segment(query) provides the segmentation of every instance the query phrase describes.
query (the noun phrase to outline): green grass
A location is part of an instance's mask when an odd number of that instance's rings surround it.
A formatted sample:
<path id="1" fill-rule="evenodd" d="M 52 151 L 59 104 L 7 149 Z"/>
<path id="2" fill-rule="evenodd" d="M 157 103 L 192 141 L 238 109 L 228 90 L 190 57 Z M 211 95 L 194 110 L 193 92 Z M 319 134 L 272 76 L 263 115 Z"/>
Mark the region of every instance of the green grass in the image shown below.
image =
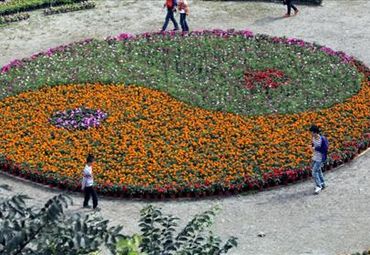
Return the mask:
<path id="1" fill-rule="evenodd" d="M 27 63 L 21 68 L 13 69 L 8 73 L 0 76 L 0 98 L 30 89 L 37 89 L 46 85 L 93 82 L 134 84 L 164 91 L 176 98 L 189 104 L 207 109 L 223 111 L 246 115 L 256 115 L 272 113 L 293 113 L 320 108 L 329 107 L 350 97 L 360 89 L 361 76 L 352 65 L 344 64 L 338 56 L 330 56 L 316 48 L 307 48 L 271 42 L 271 38 L 262 35 L 252 39 L 246 39 L 239 35 L 231 36 L 227 39 L 208 35 L 199 37 L 195 36 L 183 37 L 178 35 L 172 38 L 168 36 L 156 35 L 150 38 L 124 42 L 94 40 L 87 45 L 75 45 L 50 57 L 44 56 Z M 289 84 L 267 91 L 261 88 L 250 90 L 245 88 L 244 74 L 246 70 L 262 70 L 272 68 L 283 71 L 290 80 Z"/>

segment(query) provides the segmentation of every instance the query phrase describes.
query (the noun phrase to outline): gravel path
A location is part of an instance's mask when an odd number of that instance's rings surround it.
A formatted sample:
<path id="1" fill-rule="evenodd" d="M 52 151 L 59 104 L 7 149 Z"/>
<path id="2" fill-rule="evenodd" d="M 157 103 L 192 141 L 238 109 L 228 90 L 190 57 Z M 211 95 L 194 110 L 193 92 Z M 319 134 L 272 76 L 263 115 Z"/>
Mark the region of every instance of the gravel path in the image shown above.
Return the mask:
<path id="1" fill-rule="evenodd" d="M 183 222 L 189 220 L 191 216 L 217 204 L 223 208 L 214 227 L 215 232 L 224 237 L 232 235 L 239 237 L 239 247 L 229 254 L 338 254 L 363 250 L 370 247 L 370 176 L 370 150 L 359 158 L 339 169 L 326 175 L 329 187 L 318 196 L 312 195 L 313 185 L 310 181 L 260 193 L 253 195 L 195 201 L 185 200 L 154 203 L 166 212 L 182 217 Z M 286 19 L 279 18 L 285 11 L 284 6 L 276 4 L 231 2 L 222 3 L 193 0 L 189 21 L 192 29 L 217 28 L 249 28 L 255 32 L 299 38 L 320 43 L 353 55 L 370 65 L 370 13 L 370 0 L 325 0 L 322 7 L 299 6 L 301 12 L 297 17 Z M 44 17 L 40 11 L 32 12 L 29 20 L 0 28 L 0 67 L 15 58 L 21 58 L 51 47 L 90 37 L 102 38 L 122 32 L 136 33 L 160 29 L 165 14 L 160 7 L 163 1 L 125 0 L 98 0 L 97 9 Z M 113 224 L 122 224 L 127 234 L 138 231 L 137 222 L 140 210 L 147 202 L 105 199 L 101 198 L 100 203 L 103 216 L 112 220 Z M 34 197 L 30 204 L 39 205 L 58 192 L 26 182 L 0 175 L 0 184 L 10 184 L 13 188 L 12 192 L 2 191 L 9 195 L 16 193 L 25 193 Z M 80 212 L 81 196 L 74 194 L 76 205 L 70 209 Z M 262 238 L 257 236 L 261 231 L 267 235 Z"/>

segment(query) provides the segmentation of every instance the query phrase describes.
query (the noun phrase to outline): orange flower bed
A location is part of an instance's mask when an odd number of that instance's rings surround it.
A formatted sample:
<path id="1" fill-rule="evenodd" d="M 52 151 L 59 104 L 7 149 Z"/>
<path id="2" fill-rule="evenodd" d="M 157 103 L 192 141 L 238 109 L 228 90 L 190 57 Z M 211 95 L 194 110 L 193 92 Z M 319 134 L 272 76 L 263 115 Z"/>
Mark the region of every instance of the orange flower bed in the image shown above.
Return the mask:
<path id="1" fill-rule="evenodd" d="M 0 147 L 0 154 L 6 155 L 9 162 L 24 162 L 40 176 L 44 174 L 58 176 L 59 180 L 65 180 L 78 186 L 85 158 L 88 153 L 93 153 L 98 159 L 93 173 L 101 191 L 106 187 L 115 188 L 122 192 L 139 187 L 140 192 L 153 189 L 159 192 L 192 190 L 202 188 L 208 192 L 208 187 L 219 185 L 226 187 L 237 185 L 237 190 L 243 190 L 247 180 L 269 179 L 269 174 L 283 170 L 294 176 L 299 169 L 307 169 L 312 154 L 308 147 L 311 137 L 307 129 L 313 122 L 325 128 L 324 132 L 329 139 L 332 159 L 348 145 L 348 139 L 359 141 L 370 126 L 370 85 L 365 80 L 359 93 L 346 101 L 327 109 L 288 115 L 277 114 L 273 115 L 249 117 L 226 113 L 210 111 L 193 107 L 178 101 L 164 93 L 146 88 L 133 86 L 92 84 L 46 87 L 38 91 L 26 92 L 0 101 Z M 85 130 L 68 130 L 54 126 L 48 121 L 54 112 L 83 106 L 92 109 L 100 109 L 108 114 L 108 118 L 98 127 Z"/>

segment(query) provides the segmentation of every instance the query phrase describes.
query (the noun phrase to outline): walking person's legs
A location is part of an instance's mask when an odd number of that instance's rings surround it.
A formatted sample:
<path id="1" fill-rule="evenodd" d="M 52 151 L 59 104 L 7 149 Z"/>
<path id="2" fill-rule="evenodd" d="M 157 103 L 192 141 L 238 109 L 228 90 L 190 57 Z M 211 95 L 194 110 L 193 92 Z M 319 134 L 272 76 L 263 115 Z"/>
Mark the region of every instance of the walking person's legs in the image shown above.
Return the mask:
<path id="1" fill-rule="evenodd" d="M 292 7 L 294 11 L 294 15 L 295 15 L 299 12 L 297 7 L 291 3 L 291 7 Z"/>
<path id="2" fill-rule="evenodd" d="M 183 32 L 186 31 L 185 23 L 185 19 L 186 15 L 185 13 L 180 13 L 180 22 L 181 28 Z"/>
<path id="3" fill-rule="evenodd" d="M 170 11 L 170 17 L 169 17 L 173 23 L 174 27 L 174 30 L 179 30 L 178 24 L 175 18 L 174 17 L 174 13 L 171 9 Z"/>
<path id="4" fill-rule="evenodd" d="M 180 25 L 183 32 L 184 30 L 184 21 L 183 18 L 184 20 L 183 14 L 184 13 L 180 13 Z"/>
<path id="5" fill-rule="evenodd" d="M 326 186 L 324 178 L 322 171 L 323 167 L 323 163 L 321 163 L 320 168 L 318 174 L 319 179 L 320 181 L 321 187 L 323 190 Z"/>
<path id="6" fill-rule="evenodd" d="M 291 9 L 292 5 L 291 0 L 286 0 L 287 10 L 287 14 L 286 15 L 290 16 L 291 12 Z"/>
<path id="7" fill-rule="evenodd" d="M 168 25 L 170 18 L 170 11 L 172 14 L 172 10 L 167 10 L 167 14 L 165 18 L 165 21 L 162 28 L 162 31 L 165 31 Z M 173 17 L 173 14 L 172 15 Z"/>
<path id="8" fill-rule="evenodd" d="M 315 161 L 313 161 L 312 166 L 312 175 L 316 186 L 315 191 L 315 193 L 317 193 L 321 191 L 322 187 L 322 182 L 320 174 L 321 170 L 321 162 Z M 321 174 L 322 176 L 322 173 Z"/>
<path id="9" fill-rule="evenodd" d="M 294 11 L 295 16 L 298 12 L 298 8 L 294 5 L 293 6 L 292 0 L 286 0 L 287 9 L 287 13 L 286 16 L 290 16 L 291 14 L 291 9 L 293 9 Z"/>
<path id="10" fill-rule="evenodd" d="M 92 187 L 85 187 L 84 192 L 85 196 L 84 197 L 83 207 L 88 207 L 89 199 L 90 201 L 91 191 Z"/>
<path id="11" fill-rule="evenodd" d="M 185 13 L 184 21 L 185 31 L 188 32 L 189 31 L 189 27 L 187 21 L 186 17 L 187 19 L 187 17 Z"/>
<path id="12" fill-rule="evenodd" d="M 98 205 L 98 201 L 97 194 L 95 190 L 95 189 L 92 188 L 92 192 L 91 195 L 92 193 L 93 208 L 94 209 L 96 209 Z"/>

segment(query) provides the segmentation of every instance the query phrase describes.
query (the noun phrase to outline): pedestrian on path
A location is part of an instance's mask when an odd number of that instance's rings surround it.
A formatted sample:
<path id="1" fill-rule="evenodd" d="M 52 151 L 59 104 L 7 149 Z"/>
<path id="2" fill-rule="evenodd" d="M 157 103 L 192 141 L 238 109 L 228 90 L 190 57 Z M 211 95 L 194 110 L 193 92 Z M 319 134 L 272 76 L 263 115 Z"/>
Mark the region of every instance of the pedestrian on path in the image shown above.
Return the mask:
<path id="1" fill-rule="evenodd" d="M 287 13 L 283 16 L 286 17 L 290 17 L 291 15 L 291 9 L 295 10 L 294 11 L 294 15 L 297 15 L 299 11 L 297 7 L 294 5 L 293 5 L 292 1 L 294 0 L 283 0 L 284 4 L 288 5 L 287 6 Z"/>
<path id="2" fill-rule="evenodd" d="M 82 189 L 83 190 L 85 195 L 84 198 L 83 207 L 86 208 L 92 208 L 88 205 L 91 195 L 92 197 L 93 205 L 93 209 L 98 210 L 99 210 L 98 205 L 98 201 L 97 194 L 93 186 L 94 185 L 92 169 L 95 159 L 93 155 L 89 154 L 86 160 L 86 164 L 84 170 L 83 169 Z"/>
<path id="3" fill-rule="evenodd" d="M 170 20 L 173 22 L 174 27 L 174 31 L 179 30 L 178 24 L 174 17 L 174 12 L 176 12 L 177 4 L 177 0 L 166 0 L 164 4 L 164 8 L 167 8 L 167 14 L 165 18 L 165 21 L 161 30 L 161 32 L 164 32 L 166 29 Z"/>
<path id="4" fill-rule="evenodd" d="M 187 1 L 188 0 L 179 0 L 178 7 L 178 8 L 180 15 L 180 24 L 183 32 L 189 32 L 189 29 L 186 18 L 189 14 L 189 5 Z"/>
<path id="5" fill-rule="evenodd" d="M 326 186 L 322 171 L 322 168 L 327 158 L 328 148 L 328 141 L 326 137 L 322 135 L 319 127 L 315 125 L 312 125 L 309 130 L 312 134 L 312 149 L 313 153 L 312 160 L 312 175 L 314 179 L 315 183 L 315 189 L 314 193 L 317 194 L 323 189 L 326 187 Z"/>

